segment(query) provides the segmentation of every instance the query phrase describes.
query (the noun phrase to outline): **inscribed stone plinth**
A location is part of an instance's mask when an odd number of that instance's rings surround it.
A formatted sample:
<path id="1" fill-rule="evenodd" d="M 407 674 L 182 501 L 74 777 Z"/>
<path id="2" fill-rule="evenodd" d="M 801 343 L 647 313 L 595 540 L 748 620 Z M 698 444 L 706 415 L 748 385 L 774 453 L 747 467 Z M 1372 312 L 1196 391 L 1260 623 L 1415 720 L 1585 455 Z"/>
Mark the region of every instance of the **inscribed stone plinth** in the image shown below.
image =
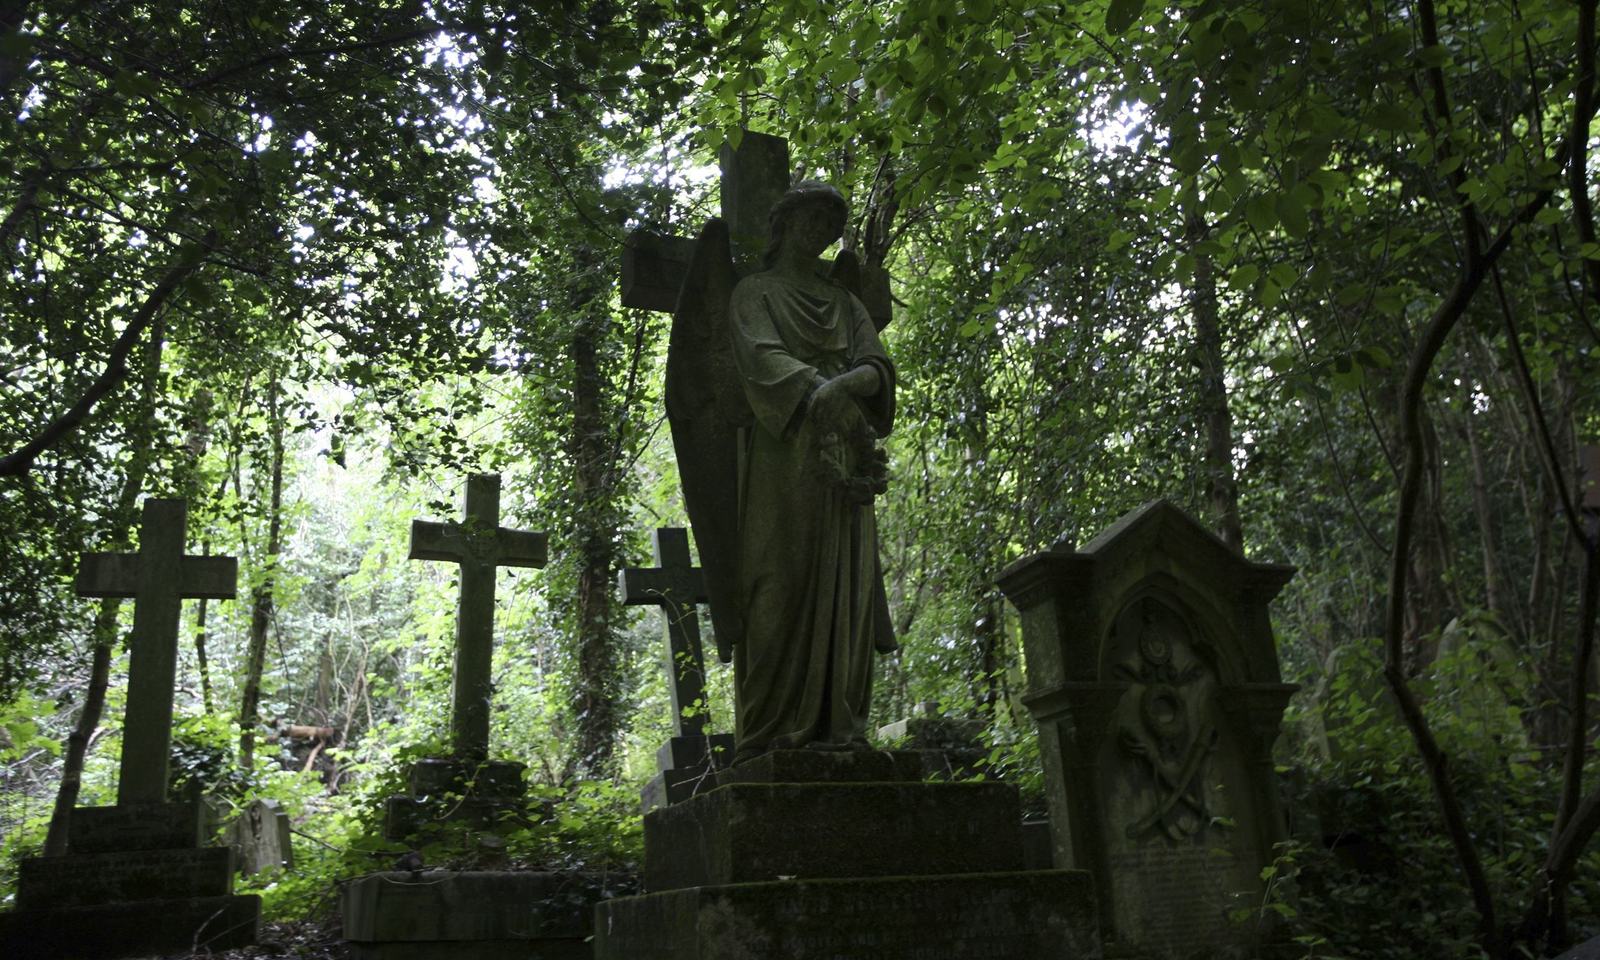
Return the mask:
<path id="1" fill-rule="evenodd" d="M 51 958 L 105 958 L 244 946 L 255 942 L 260 905 L 258 896 L 232 896 L 233 856 L 230 848 L 201 846 L 206 831 L 199 802 L 169 802 L 167 784 L 179 613 L 185 597 L 229 598 L 234 595 L 235 559 L 185 555 L 186 507 L 184 501 L 151 498 L 143 504 L 138 553 L 85 554 L 76 582 L 80 596 L 133 598 L 134 624 L 130 638 L 129 683 L 116 807 L 74 809 L 68 817 L 66 855 L 23 860 L 19 867 L 16 910 L 0 915 L 0 956 Z"/>
<path id="2" fill-rule="evenodd" d="M 1229 955 L 1254 948 L 1262 931 L 1229 922 L 1231 909 L 1258 906 L 1262 895 L 1260 873 L 1285 833 L 1271 755 L 1283 709 L 1295 687 L 1282 683 L 1266 606 L 1294 573 L 1290 567 L 1249 562 L 1171 504 L 1157 501 L 1129 514 L 1077 553 L 1066 547 L 1021 560 L 1002 575 L 999 585 L 1021 612 L 1029 685 L 1025 701 L 1038 724 L 1057 863 L 1089 870 L 1097 881 L 1108 954 L 1164 958 Z"/>
<path id="3" fill-rule="evenodd" d="M 478 958 L 545 960 L 588 960 L 593 905 L 600 897 L 599 883 L 592 877 L 572 873 L 467 871 L 455 872 L 435 870 L 414 874 L 403 872 L 377 873 L 345 884 L 340 891 L 345 936 L 359 960 L 464 960 Z"/>
<path id="4" fill-rule="evenodd" d="M 775 751 L 718 773 L 716 788 L 645 816 L 645 895 L 605 901 L 596 908 L 595 960 L 697 960 L 781 957 L 797 960 L 914 960 L 981 956 L 995 960 L 1037 960 L 1099 956 L 1094 901 L 1087 876 L 1079 871 L 1025 870 L 1017 791 L 1006 783 L 921 783 L 921 757 L 915 752 Z"/>

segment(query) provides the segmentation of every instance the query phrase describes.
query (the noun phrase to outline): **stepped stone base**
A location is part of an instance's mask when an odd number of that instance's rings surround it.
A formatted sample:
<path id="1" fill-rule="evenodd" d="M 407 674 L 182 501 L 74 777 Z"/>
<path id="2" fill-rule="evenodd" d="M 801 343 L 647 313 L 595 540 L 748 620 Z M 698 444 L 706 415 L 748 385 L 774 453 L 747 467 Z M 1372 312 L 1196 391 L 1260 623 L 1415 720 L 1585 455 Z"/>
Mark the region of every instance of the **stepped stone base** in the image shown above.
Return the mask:
<path id="1" fill-rule="evenodd" d="M 598 884 L 587 876 L 567 873 L 422 871 L 377 873 L 348 883 L 341 890 L 343 930 L 355 956 L 371 960 L 588 960 L 593 906 L 598 899 Z"/>
<path id="2" fill-rule="evenodd" d="M 596 908 L 593 960 L 1074 960 L 1101 956 L 1097 906 L 1087 872 L 1027 869 L 1016 787 L 999 783 L 922 783 L 923 757 L 916 751 L 776 751 L 716 773 L 717 787 L 644 816 L 646 895 L 602 901 Z"/>
<path id="3" fill-rule="evenodd" d="M 43 910 L 25 909 L 0 914 L 0 956 L 31 960 L 100 960 L 168 954 L 203 953 L 246 946 L 256 942 L 260 908 L 260 897 L 249 895 L 144 900 Z"/>
<path id="4" fill-rule="evenodd" d="M 1100 957 L 1095 902 L 1087 873 L 1055 870 L 924 877 L 898 877 L 769 882 L 677 890 L 609 901 L 597 906 L 594 960 L 747 960 L 752 957 L 797 960 L 1071 960 Z"/>
<path id="5" fill-rule="evenodd" d="M 750 759 L 717 773 L 718 786 L 739 783 L 919 782 L 922 778 L 922 760 L 919 752 L 901 750 L 867 751 L 778 750 Z"/>
<path id="6" fill-rule="evenodd" d="M 657 750 L 658 773 L 641 790 L 641 805 L 644 812 L 682 802 L 699 793 L 708 791 L 716 786 L 715 771 L 729 765 L 734 752 L 734 737 L 730 734 L 713 734 L 705 736 L 673 736 Z"/>

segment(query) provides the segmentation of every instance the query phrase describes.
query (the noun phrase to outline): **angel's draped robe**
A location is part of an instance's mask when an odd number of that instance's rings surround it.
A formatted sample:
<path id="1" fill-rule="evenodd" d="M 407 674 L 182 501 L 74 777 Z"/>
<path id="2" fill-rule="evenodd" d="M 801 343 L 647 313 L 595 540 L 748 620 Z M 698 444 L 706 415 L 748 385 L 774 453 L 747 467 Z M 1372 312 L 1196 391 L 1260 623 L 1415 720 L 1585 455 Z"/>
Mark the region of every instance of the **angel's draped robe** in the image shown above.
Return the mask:
<path id="1" fill-rule="evenodd" d="M 733 292 L 730 317 L 735 359 L 755 421 L 746 438 L 741 476 L 739 577 L 744 635 L 735 652 L 737 754 L 743 758 L 771 749 L 864 743 L 870 704 L 873 650 L 894 648 L 879 568 L 876 524 L 873 505 L 854 503 L 817 468 L 824 434 L 809 414 L 809 398 L 819 384 L 863 364 L 876 367 L 881 381 L 876 395 L 856 401 L 861 414 L 879 438 L 888 434 L 894 418 L 895 373 L 864 307 L 853 294 L 824 280 L 807 287 L 765 272 L 742 279 Z"/>

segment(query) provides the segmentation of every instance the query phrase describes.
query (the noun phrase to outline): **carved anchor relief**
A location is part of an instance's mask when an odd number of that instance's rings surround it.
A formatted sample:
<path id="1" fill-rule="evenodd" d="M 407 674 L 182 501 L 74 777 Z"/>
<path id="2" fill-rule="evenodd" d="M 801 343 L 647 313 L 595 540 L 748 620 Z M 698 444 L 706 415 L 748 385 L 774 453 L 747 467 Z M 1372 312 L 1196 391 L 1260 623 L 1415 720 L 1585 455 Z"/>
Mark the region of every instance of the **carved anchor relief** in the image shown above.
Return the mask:
<path id="1" fill-rule="evenodd" d="M 1183 691 L 1206 673 L 1198 660 L 1179 668 L 1174 662 L 1175 628 L 1168 617 L 1157 618 L 1158 605 L 1148 600 L 1142 604 L 1137 658 L 1114 667 L 1116 673 L 1138 685 L 1137 720 L 1119 725 L 1118 746 L 1149 773 L 1152 804 L 1148 813 L 1125 829 L 1130 839 L 1138 839 L 1158 831 L 1175 842 L 1190 838 L 1206 828 L 1212 819 L 1206 794 L 1204 774 L 1207 760 L 1219 738 L 1214 722 L 1206 718 L 1197 730 L 1191 730 L 1188 702 Z"/>

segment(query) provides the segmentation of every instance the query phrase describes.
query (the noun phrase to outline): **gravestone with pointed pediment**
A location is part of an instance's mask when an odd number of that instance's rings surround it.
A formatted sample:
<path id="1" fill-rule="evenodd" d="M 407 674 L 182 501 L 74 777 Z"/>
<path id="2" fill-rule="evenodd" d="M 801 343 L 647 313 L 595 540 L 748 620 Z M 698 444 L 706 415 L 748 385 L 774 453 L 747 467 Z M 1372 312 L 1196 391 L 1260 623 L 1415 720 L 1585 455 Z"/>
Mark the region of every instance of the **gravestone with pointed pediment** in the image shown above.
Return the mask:
<path id="1" fill-rule="evenodd" d="M 116 806 L 75 808 L 68 818 L 66 855 L 25 860 L 19 865 L 17 909 L 0 917 L 0 957 L 115 957 L 223 949 L 255 943 L 260 911 L 259 897 L 231 895 L 235 856 L 229 846 L 204 846 L 204 815 L 199 802 L 173 801 L 167 793 L 179 620 L 183 598 L 227 599 L 235 596 L 236 562 L 233 558 L 185 555 L 187 507 L 185 501 L 150 498 L 143 503 L 138 553 L 101 553 L 84 555 L 75 586 L 81 596 L 132 598 L 135 618 L 130 638 L 129 678 Z"/>
<path id="2" fill-rule="evenodd" d="M 1019 561 L 1000 576 L 1000 587 L 1021 612 L 1029 690 L 1024 700 L 1038 724 L 1056 864 L 1087 869 L 1096 881 L 1108 956 L 1180 958 L 1246 955 L 1273 932 L 1259 925 L 1262 873 L 1286 833 L 1271 753 L 1293 685 L 1282 682 L 1267 605 L 1295 573 L 1292 567 L 1248 561 L 1179 509 L 1158 500 L 1128 514 L 1079 551 L 1067 545 Z"/>
<path id="3" fill-rule="evenodd" d="M 665 626 L 664 668 L 668 677 L 673 736 L 656 752 L 659 772 L 642 790 L 642 807 L 646 812 L 664 805 L 680 802 L 713 783 L 710 774 L 730 761 L 734 750 L 733 735 L 708 733 L 709 704 L 706 697 L 705 666 L 697 608 L 709 600 L 702 570 L 691 563 L 687 530 L 680 528 L 658 528 L 654 535 L 656 568 L 626 568 L 619 572 L 619 592 L 624 605 L 652 605 L 660 607 Z"/>

